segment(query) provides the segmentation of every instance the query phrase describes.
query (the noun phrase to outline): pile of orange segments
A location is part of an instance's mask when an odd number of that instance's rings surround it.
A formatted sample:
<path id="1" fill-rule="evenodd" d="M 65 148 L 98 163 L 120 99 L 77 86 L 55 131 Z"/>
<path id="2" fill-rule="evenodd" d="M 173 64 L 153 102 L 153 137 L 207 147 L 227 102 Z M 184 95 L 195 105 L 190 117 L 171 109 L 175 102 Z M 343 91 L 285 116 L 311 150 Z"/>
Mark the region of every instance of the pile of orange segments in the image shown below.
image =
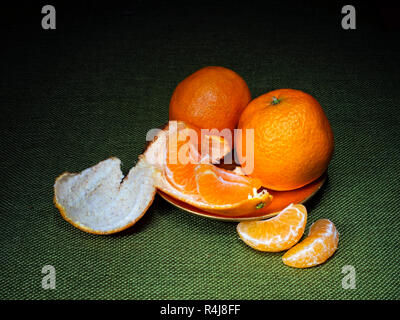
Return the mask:
<path id="1" fill-rule="evenodd" d="M 240 222 L 237 227 L 238 234 L 245 243 L 256 250 L 271 252 L 287 251 L 282 258 L 286 265 L 298 268 L 305 268 L 323 263 L 335 252 L 338 242 L 338 233 L 332 222 L 326 219 L 318 220 L 312 225 L 308 236 L 301 243 L 307 220 L 307 209 L 301 204 L 284 205 L 275 201 L 280 193 L 299 190 L 311 185 L 325 173 L 333 153 L 334 143 L 331 127 L 319 103 L 310 95 L 298 90 L 288 89 L 275 90 L 252 100 L 246 82 L 234 71 L 221 67 L 207 67 L 199 70 L 182 81 L 173 92 L 170 104 L 170 122 L 158 132 L 139 159 L 138 163 L 124 179 L 121 171 L 119 158 L 109 158 L 79 173 L 65 173 L 57 178 L 54 187 L 54 202 L 64 218 L 79 229 L 96 234 L 111 234 L 130 227 L 142 217 L 152 203 L 157 190 L 202 211 L 233 218 L 248 216 L 261 209 L 279 208 L 280 213 L 272 219 Z M 231 170 L 221 167 L 220 162 L 225 162 L 229 155 L 238 161 Z M 240 128 L 240 135 L 235 135 Z"/>

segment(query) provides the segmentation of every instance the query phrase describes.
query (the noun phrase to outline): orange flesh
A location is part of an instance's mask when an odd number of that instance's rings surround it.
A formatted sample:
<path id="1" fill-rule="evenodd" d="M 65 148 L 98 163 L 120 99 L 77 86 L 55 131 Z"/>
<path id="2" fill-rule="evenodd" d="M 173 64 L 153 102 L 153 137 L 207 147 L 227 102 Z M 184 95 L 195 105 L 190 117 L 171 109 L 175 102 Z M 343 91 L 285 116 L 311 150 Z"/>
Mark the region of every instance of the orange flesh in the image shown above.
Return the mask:
<path id="1" fill-rule="evenodd" d="M 283 261 L 286 265 L 297 268 L 305 268 L 315 266 L 321 264 L 334 254 L 337 248 L 339 239 L 339 235 L 335 226 L 329 219 L 319 219 L 311 226 L 308 237 L 285 253 L 282 258 Z"/>
<path id="2" fill-rule="evenodd" d="M 249 221 L 238 223 L 237 230 L 240 237 L 246 244 L 257 250 L 272 252 L 277 252 L 289 249 L 291 247 L 299 241 L 304 232 L 307 219 L 307 212 L 305 207 L 300 204 L 295 205 L 291 205 L 286 208 L 277 216 L 268 220 L 256 221 Z"/>
<path id="3" fill-rule="evenodd" d="M 209 164 L 201 164 L 196 167 L 196 179 L 198 191 L 203 200 L 209 203 L 220 205 L 238 202 L 248 199 L 248 195 L 253 195 L 253 189 L 258 190 L 261 186 L 259 179 L 253 179 L 235 174 L 235 173 L 219 168 Z"/>
<path id="4" fill-rule="evenodd" d="M 195 179 L 194 174 L 194 170 L 197 164 L 195 163 L 191 163 L 183 164 L 179 163 L 179 158 L 176 157 L 176 154 L 172 155 L 168 151 L 167 160 L 167 164 L 165 168 L 165 175 L 167 179 L 172 185 L 180 190 L 190 194 L 196 193 L 197 188 Z"/>
<path id="5" fill-rule="evenodd" d="M 262 186 L 260 180 L 251 178 L 234 173 L 204 162 L 211 161 L 211 157 L 205 157 L 201 158 L 199 151 L 200 147 L 188 138 L 184 140 L 179 139 L 179 132 L 178 137 L 174 137 L 167 142 L 168 148 L 167 147 L 166 165 L 164 171 L 165 176 L 172 186 L 189 195 L 198 195 L 204 202 L 217 205 L 233 204 L 245 200 L 254 195 L 254 189 L 257 190 Z"/>

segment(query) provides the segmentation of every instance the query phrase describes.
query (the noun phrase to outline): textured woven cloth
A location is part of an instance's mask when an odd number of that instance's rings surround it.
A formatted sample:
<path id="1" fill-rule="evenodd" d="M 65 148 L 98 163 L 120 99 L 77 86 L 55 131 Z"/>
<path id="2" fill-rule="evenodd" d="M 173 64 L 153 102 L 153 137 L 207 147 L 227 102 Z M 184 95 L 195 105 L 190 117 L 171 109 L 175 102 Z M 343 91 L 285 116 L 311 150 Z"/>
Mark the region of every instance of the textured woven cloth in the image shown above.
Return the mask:
<path id="1" fill-rule="evenodd" d="M 268 10 L 243 4 L 225 11 L 224 7 L 188 5 L 184 7 L 150 6 L 140 3 L 99 10 L 89 3 L 68 11 L 57 8 L 57 29 L 45 31 L 40 28 L 40 7 L 30 6 L 36 15 L 18 25 L 6 24 L 0 64 L 1 145 L 0 162 L 0 253 L 0 299 L 400 299 L 399 257 L 400 230 L 400 98 L 400 51 L 393 46 L 395 32 L 386 29 L 359 9 L 356 30 L 342 30 L 340 6 L 323 7 L 272 3 Z M 144 217 L 133 227 L 125 232 L 111 236 L 97 236 L 82 232 L 63 220 L 52 202 L 54 179 L 64 171 L 77 172 L 113 155 L 122 159 L 124 174 L 132 167 L 143 150 L 147 131 L 167 122 L 169 99 L 177 83 L 198 69 L 208 65 L 221 65 L 235 70 L 247 81 L 253 97 L 278 88 L 300 89 L 313 95 L 323 106 L 335 133 L 336 150 L 328 171 L 328 180 L 322 189 L 307 205 L 309 216 L 306 231 L 319 218 L 331 218 L 340 232 L 339 249 L 324 265 L 304 270 L 288 268 L 281 261 L 282 253 L 262 253 L 249 248 L 237 236 L 235 223 L 226 223 L 194 216 L 174 207 L 158 196 Z M 42 289 L 42 267 L 50 264 L 56 269 L 56 289 Z M 343 289 L 343 268 L 346 264 L 355 267 L 356 289 Z"/>

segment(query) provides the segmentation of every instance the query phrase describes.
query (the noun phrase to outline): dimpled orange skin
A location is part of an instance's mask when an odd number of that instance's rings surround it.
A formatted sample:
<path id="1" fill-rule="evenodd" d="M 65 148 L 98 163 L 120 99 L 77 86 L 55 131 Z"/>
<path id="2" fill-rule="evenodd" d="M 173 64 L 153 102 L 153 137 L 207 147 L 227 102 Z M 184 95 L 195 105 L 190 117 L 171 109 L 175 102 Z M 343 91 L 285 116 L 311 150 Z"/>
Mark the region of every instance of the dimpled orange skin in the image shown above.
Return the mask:
<path id="1" fill-rule="evenodd" d="M 181 120 L 192 124 L 204 129 L 214 129 L 222 130 L 226 128 L 233 130 L 237 125 L 241 113 L 250 101 L 251 97 L 249 89 L 246 83 L 238 74 L 231 70 L 223 67 L 214 66 L 210 66 L 201 69 L 186 78 L 178 84 L 172 95 L 169 108 L 169 120 Z"/>
<path id="2" fill-rule="evenodd" d="M 244 133 L 236 139 L 237 154 L 242 167 L 245 162 L 246 138 L 246 129 L 254 129 L 254 170 L 251 172 L 244 170 L 246 174 L 261 180 L 264 187 L 280 191 L 297 189 L 315 180 L 325 172 L 332 157 L 334 149 L 334 139 L 332 130 L 326 115 L 318 102 L 310 95 L 301 91 L 292 89 L 280 89 L 265 94 L 253 100 L 246 108 L 241 115 L 238 126 Z"/>

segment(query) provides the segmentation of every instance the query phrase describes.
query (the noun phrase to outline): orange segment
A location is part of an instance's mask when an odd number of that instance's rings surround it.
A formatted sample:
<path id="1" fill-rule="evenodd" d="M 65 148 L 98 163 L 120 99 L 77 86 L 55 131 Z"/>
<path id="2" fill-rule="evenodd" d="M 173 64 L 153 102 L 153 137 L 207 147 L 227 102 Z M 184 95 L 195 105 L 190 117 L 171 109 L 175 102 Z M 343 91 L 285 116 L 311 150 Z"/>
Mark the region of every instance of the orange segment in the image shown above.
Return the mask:
<path id="1" fill-rule="evenodd" d="M 195 179 L 194 174 L 194 170 L 197 164 L 190 163 L 184 164 L 177 163 L 173 163 L 170 159 L 169 154 L 167 157 L 167 164 L 165 167 L 165 175 L 168 181 L 175 187 L 182 191 L 192 194 L 197 192 L 197 188 Z"/>
<path id="2" fill-rule="evenodd" d="M 260 180 L 247 177 L 236 174 L 227 170 L 222 169 L 209 164 L 202 164 L 197 166 L 195 170 L 197 186 L 198 191 L 203 200 L 209 203 L 218 205 L 236 203 L 248 199 L 257 193 L 257 191 L 261 186 Z"/>
<path id="3" fill-rule="evenodd" d="M 339 239 L 339 234 L 334 224 L 329 219 L 319 219 L 311 226 L 308 237 L 285 253 L 282 258 L 284 264 L 297 268 L 305 268 L 315 266 L 321 264 L 334 254 L 337 248 Z"/>
<path id="4" fill-rule="evenodd" d="M 174 165 L 170 165 L 165 168 L 165 174 L 169 182 L 176 188 L 180 190 L 190 194 L 197 193 L 197 188 L 195 179 L 194 174 L 194 168 L 197 166 L 192 164 L 185 165 L 180 165 L 182 166 Z"/>
<path id="5" fill-rule="evenodd" d="M 187 193 L 191 194 L 196 192 L 196 183 L 194 177 L 194 169 L 199 161 L 199 156 L 197 148 L 199 135 L 197 129 L 181 122 L 177 124 L 178 131 L 174 132 L 170 132 L 167 142 L 166 158 L 165 175 L 168 180 L 174 187 Z M 189 130 L 195 130 L 192 132 Z"/>
<path id="6" fill-rule="evenodd" d="M 303 205 L 299 204 L 295 205 L 291 204 L 283 210 L 275 217 L 268 220 L 256 221 L 250 221 L 240 222 L 237 227 L 237 231 L 241 239 L 248 245 L 257 250 L 272 252 L 277 252 L 289 249 L 291 247 L 298 242 L 303 235 L 307 219 L 307 210 Z"/>
<path id="7" fill-rule="evenodd" d="M 204 135 L 202 138 L 200 129 L 194 126 L 179 122 L 177 126 L 178 131 L 170 133 L 167 143 L 167 150 L 165 174 L 169 182 L 175 187 L 187 193 L 192 194 L 197 192 L 194 170 L 199 163 L 207 163 L 217 161 L 231 151 L 227 141 L 222 137 L 210 135 Z"/>

